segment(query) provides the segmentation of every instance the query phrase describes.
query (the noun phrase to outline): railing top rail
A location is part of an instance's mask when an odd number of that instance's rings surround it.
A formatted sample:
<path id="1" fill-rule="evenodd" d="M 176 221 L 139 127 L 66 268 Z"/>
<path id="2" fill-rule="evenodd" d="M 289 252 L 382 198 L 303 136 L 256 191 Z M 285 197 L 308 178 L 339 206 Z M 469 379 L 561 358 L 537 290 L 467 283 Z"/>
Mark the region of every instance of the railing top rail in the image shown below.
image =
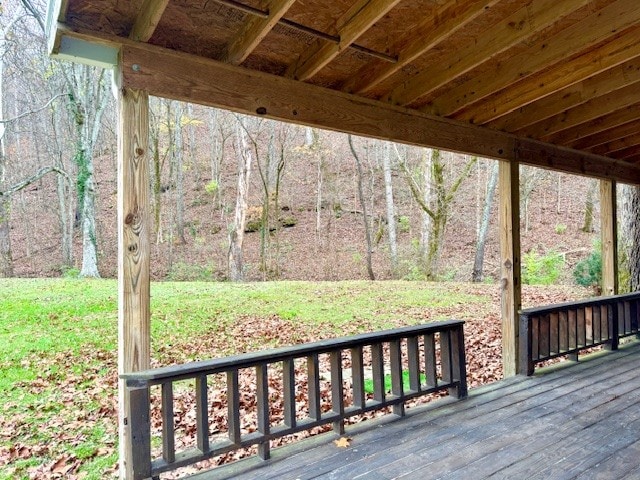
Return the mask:
<path id="1" fill-rule="evenodd" d="M 192 378 L 202 375 L 219 373 L 234 369 L 247 368 L 264 363 L 274 363 L 293 358 L 298 358 L 314 354 L 321 354 L 341 349 L 351 348 L 404 338 L 408 336 L 430 334 L 454 329 L 464 324 L 463 320 L 450 320 L 412 326 L 403 327 L 371 333 L 367 333 L 319 341 L 300 345 L 283 347 L 269 350 L 248 353 L 216 359 L 192 362 L 181 365 L 169 366 L 119 375 L 131 387 L 141 387 L 162 383 L 168 380 L 176 380 Z"/>
<path id="2" fill-rule="evenodd" d="M 626 300 L 634 300 L 640 298 L 640 292 L 633 292 L 619 295 L 593 297 L 586 299 L 575 301 L 529 308 L 520 310 L 520 314 L 525 316 L 540 315 L 555 312 L 559 310 L 569 309 L 595 305 L 601 305 L 613 303 Z"/>

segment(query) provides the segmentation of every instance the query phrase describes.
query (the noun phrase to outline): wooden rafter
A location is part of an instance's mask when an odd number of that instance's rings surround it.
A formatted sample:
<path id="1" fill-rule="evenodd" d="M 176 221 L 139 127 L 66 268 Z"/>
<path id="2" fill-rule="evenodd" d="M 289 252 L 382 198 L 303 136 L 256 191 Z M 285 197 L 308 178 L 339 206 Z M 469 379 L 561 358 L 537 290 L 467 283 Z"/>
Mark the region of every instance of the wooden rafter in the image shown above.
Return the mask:
<path id="1" fill-rule="evenodd" d="M 635 0 L 618 0 L 558 33 L 554 37 L 541 39 L 531 47 L 512 57 L 507 61 L 497 63 L 482 75 L 477 76 L 450 90 L 432 102 L 424 111 L 441 115 L 455 115 L 467 107 L 535 73 L 552 67 L 559 63 L 566 62 L 568 58 L 584 54 L 591 55 L 593 70 L 602 71 L 597 63 L 600 53 L 597 46 L 617 36 L 617 32 L 634 26 L 640 20 L 640 3 Z M 583 71 L 582 76 L 588 73 Z"/>
<path id="2" fill-rule="evenodd" d="M 640 140 L 638 144 L 619 151 L 614 154 L 608 155 L 613 158 L 625 160 L 632 158 L 640 154 Z"/>
<path id="3" fill-rule="evenodd" d="M 479 2 L 474 0 L 466 3 L 456 2 L 446 2 L 433 17 L 426 18 L 412 30 L 422 33 L 418 36 L 414 36 L 412 32 L 408 37 L 400 42 L 408 44 L 397 54 L 397 62 L 393 64 L 378 62 L 371 62 L 364 66 L 343 84 L 342 90 L 351 93 L 363 93 L 370 90 L 409 64 L 429 50 L 451 36 L 492 7 L 500 0 L 488 0 L 484 2 Z"/>
<path id="4" fill-rule="evenodd" d="M 637 111 L 635 120 L 599 133 L 582 138 L 570 144 L 573 147 L 581 150 L 587 150 L 625 137 L 637 133 L 640 129 L 640 121 L 637 117 Z"/>
<path id="5" fill-rule="evenodd" d="M 484 34 L 448 59 L 446 63 L 439 65 L 434 65 L 415 76 L 410 81 L 401 84 L 386 96 L 384 100 L 401 105 L 407 105 L 429 94 L 517 44 L 556 23 L 575 10 L 587 4 L 590 0 L 567 0 L 560 2 L 556 0 L 533 0 L 491 28 L 491 34 Z"/>
<path id="6" fill-rule="evenodd" d="M 455 115 L 457 119 L 471 121 L 477 124 L 484 124 L 547 96 L 553 94 L 582 80 L 586 77 L 597 75 L 626 61 L 640 56 L 640 44 L 636 39 L 640 33 L 640 27 L 632 27 L 623 31 L 599 48 L 597 52 L 588 51 L 583 54 L 573 58 L 560 61 L 552 67 L 518 81 L 505 89 L 497 92 L 472 105 L 468 106 L 460 113 Z"/>
<path id="7" fill-rule="evenodd" d="M 601 133 L 605 136 L 607 131 L 612 131 L 616 128 L 633 121 L 638 120 L 640 113 L 640 104 L 631 104 L 626 108 L 612 113 L 578 126 L 548 136 L 547 141 L 555 144 L 570 145 L 581 139 Z"/>
<path id="8" fill-rule="evenodd" d="M 631 83 L 620 89 L 611 92 L 603 96 L 594 98 L 574 108 L 567 110 L 556 116 L 537 123 L 526 128 L 526 134 L 535 138 L 545 138 L 550 135 L 563 130 L 577 126 L 595 119 L 609 114 L 621 109 L 625 109 L 630 102 L 635 103 L 640 103 L 640 87 L 638 83 Z M 640 118 L 640 111 L 637 113 Z"/>
<path id="9" fill-rule="evenodd" d="M 361 0 L 346 13 L 337 23 L 340 40 L 338 44 L 326 43 L 319 39 L 313 48 L 308 49 L 305 53 L 287 72 L 287 76 L 303 81 L 311 78 L 346 48 L 353 43 L 374 24 L 396 5 L 401 0 Z"/>
<path id="10" fill-rule="evenodd" d="M 630 148 L 637 148 L 640 144 L 640 129 L 637 133 L 600 145 L 591 149 L 592 152 L 598 154 L 607 154 L 614 158 L 625 158 L 633 155 L 625 154 L 622 153 Z"/>
<path id="11" fill-rule="evenodd" d="M 583 104 L 588 101 L 624 87 L 630 82 L 640 81 L 640 59 L 636 58 L 577 83 L 564 88 L 550 95 L 521 107 L 488 123 L 493 128 L 513 132 L 526 131 L 526 127 L 559 114 L 564 111 Z"/>
<path id="12" fill-rule="evenodd" d="M 130 38 L 135 41 L 146 42 L 151 38 L 170 0 L 145 0 L 142 6 L 130 33 Z"/>
<path id="13" fill-rule="evenodd" d="M 268 16 L 265 18 L 255 17 L 251 17 L 228 45 L 226 54 L 222 60 L 235 65 L 242 63 L 254 50 L 259 44 L 280 20 L 296 0 L 272 0 L 269 5 Z"/>

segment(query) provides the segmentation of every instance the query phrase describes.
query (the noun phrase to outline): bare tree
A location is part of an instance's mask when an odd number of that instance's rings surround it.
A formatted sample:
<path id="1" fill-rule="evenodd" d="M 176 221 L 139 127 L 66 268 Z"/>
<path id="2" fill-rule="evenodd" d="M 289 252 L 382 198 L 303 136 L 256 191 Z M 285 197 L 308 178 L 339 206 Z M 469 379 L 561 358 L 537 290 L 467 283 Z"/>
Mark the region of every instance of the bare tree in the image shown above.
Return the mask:
<path id="1" fill-rule="evenodd" d="M 243 124 L 239 116 L 237 116 L 236 134 L 238 163 L 237 164 L 237 187 L 234 220 L 229 229 L 229 248 L 228 259 L 229 279 L 235 282 L 244 281 L 244 276 L 243 247 L 246 218 L 248 206 L 249 184 L 250 177 L 253 160 L 253 151 L 247 134 L 247 130 Z"/>
<path id="2" fill-rule="evenodd" d="M 395 208 L 393 192 L 392 172 L 391 161 L 391 153 L 392 145 L 388 142 L 384 142 L 383 149 L 383 164 L 385 192 L 387 219 L 387 227 L 392 273 L 395 277 L 398 267 L 398 251 L 397 246 L 396 223 Z"/>
<path id="3" fill-rule="evenodd" d="M 82 228 L 83 239 L 81 277 L 99 277 L 96 218 L 95 202 L 96 198 L 96 187 L 94 173 L 94 152 L 101 130 L 103 114 L 111 98 L 109 90 L 110 80 L 110 73 L 102 69 L 98 69 L 84 65 L 61 63 L 60 68 L 69 92 L 69 112 L 72 117 L 76 133 L 74 159 L 78 169 L 76 184 L 78 204 L 78 215 Z"/>
<path id="4" fill-rule="evenodd" d="M 484 259 L 486 239 L 491 215 L 491 211 L 497 183 L 499 168 L 498 162 L 494 162 L 491 171 L 484 200 L 484 204 L 481 219 L 477 233 L 476 248 L 474 263 L 471 280 L 473 282 L 481 282 L 483 279 Z"/>
<path id="5" fill-rule="evenodd" d="M 446 165 L 439 150 L 429 149 L 427 155 L 423 155 L 423 160 L 429 167 L 430 176 L 426 176 L 427 169 L 423 167 L 423 181 L 422 185 L 415 179 L 406 162 L 406 158 L 402 158 L 396 149 L 402 170 L 413 197 L 424 213 L 429 216 L 431 224 L 427 246 L 427 250 L 423 265 L 425 277 L 429 280 L 437 278 L 439 267 L 439 261 L 442 242 L 449 217 L 451 206 L 457 192 L 462 183 L 469 175 L 471 169 L 477 160 L 476 156 L 469 159 L 453 182 L 448 183 L 445 173 Z M 432 189 L 433 195 L 425 196 L 425 189 Z M 428 198 L 429 203 L 424 199 Z"/>
<path id="6" fill-rule="evenodd" d="M 355 160 L 358 174 L 357 179 L 358 196 L 362 210 L 365 233 L 366 245 L 366 263 L 368 275 L 371 280 L 375 280 L 375 276 L 372 265 L 372 252 L 373 250 L 371 234 L 371 227 L 363 187 L 363 175 L 362 163 L 354 145 L 352 135 L 348 135 L 348 140 L 351 152 Z"/>

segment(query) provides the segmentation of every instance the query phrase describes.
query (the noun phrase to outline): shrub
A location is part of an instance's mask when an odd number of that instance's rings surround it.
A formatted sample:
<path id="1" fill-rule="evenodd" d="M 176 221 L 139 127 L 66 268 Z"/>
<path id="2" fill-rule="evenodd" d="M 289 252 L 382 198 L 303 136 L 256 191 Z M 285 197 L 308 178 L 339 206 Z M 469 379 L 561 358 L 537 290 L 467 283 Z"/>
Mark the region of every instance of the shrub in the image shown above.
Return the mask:
<path id="1" fill-rule="evenodd" d="M 528 252 L 523 255 L 522 268 L 522 281 L 524 284 L 539 285 L 550 285 L 555 283 L 558 279 L 561 273 L 564 263 L 564 257 L 555 251 L 551 251 L 542 256 L 535 252 Z"/>
<path id="2" fill-rule="evenodd" d="M 565 224 L 556 224 L 555 227 L 555 233 L 560 235 L 565 233 L 567 229 L 567 225 Z"/>
<path id="3" fill-rule="evenodd" d="M 577 263 L 573 271 L 573 276 L 576 283 L 584 287 L 597 287 L 601 284 L 602 274 L 602 256 L 599 244 L 596 244 L 594 250 L 590 253 L 588 257 Z"/>

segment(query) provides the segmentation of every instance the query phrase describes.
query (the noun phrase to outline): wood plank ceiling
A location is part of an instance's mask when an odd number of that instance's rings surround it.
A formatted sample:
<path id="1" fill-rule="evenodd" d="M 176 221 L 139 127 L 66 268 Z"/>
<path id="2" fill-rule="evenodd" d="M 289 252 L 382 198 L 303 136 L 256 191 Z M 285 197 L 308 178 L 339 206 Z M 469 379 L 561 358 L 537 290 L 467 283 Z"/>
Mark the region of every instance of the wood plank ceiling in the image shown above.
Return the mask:
<path id="1" fill-rule="evenodd" d="M 69 0 L 61 2 L 56 33 L 124 44 L 124 65 L 148 71 L 146 76 L 124 73 L 127 81 L 150 92 L 310 124 L 386 138 L 509 159 L 513 148 L 522 162 L 640 184 L 640 0 L 131 0 Z M 387 126 L 360 126 L 360 118 L 330 119 L 304 112 L 318 94 L 317 109 L 330 102 L 350 115 L 355 112 Z M 432 136 L 418 131 L 423 123 L 435 132 Z M 213 89 L 223 90 L 226 81 L 231 91 L 212 93 Z M 192 75 L 190 81 L 175 78 L 179 75 Z M 259 102 L 252 93 L 266 106 L 254 108 Z M 235 94 L 239 99 L 224 99 Z"/>

